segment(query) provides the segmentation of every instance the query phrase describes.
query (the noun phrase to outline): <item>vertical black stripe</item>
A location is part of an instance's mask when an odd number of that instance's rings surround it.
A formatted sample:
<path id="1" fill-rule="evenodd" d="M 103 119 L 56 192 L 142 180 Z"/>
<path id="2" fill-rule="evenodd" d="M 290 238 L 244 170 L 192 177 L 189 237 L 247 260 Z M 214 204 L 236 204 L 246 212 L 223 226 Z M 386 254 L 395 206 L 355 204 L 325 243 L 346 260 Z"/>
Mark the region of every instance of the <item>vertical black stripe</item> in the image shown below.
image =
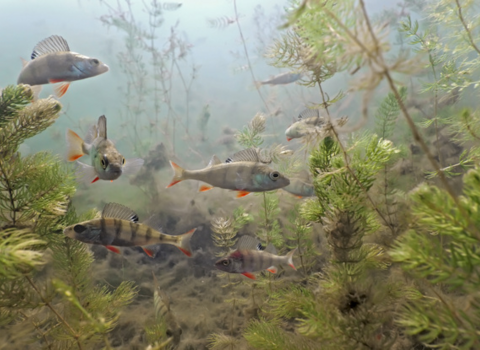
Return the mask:
<path id="1" fill-rule="evenodd" d="M 135 242 L 136 237 L 139 225 L 132 222 L 130 222 L 130 226 L 131 234 L 130 240 L 133 242 Z"/>
<path id="2" fill-rule="evenodd" d="M 149 242 L 151 240 L 152 234 L 152 229 L 150 228 L 148 228 L 146 232 L 146 242 Z"/>
<path id="3" fill-rule="evenodd" d="M 101 232 L 104 234 L 108 233 L 106 231 L 106 223 L 104 218 L 102 217 L 100 220 L 100 224 Z"/>
<path id="4" fill-rule="evenodd" d="M 114 219 L 113 224 L 114 222 L 115 234 L 116 239 L 119 239 L 122 231 L 122 222 L 123 221 Z"/>

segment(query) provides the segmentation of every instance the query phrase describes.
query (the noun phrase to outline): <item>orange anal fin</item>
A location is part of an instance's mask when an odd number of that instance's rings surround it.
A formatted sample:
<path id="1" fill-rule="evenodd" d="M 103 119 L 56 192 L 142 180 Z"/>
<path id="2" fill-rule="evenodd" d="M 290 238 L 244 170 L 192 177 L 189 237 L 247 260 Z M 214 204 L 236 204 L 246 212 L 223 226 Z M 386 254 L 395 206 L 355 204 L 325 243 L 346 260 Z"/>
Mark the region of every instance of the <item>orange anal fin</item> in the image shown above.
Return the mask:
<path id="1" fill-rule="evenodd" d="M 54 91 L 57 97 L 62 97 L 67 91 L 70 85 L 70 83 L 68 82 L 64 82 L 54 87 Z"/>
<path id="2" fill-rule="evenodd" d="M 295 196 L 300 199 L 304 198 L 303 197 L 299 195 Z"/>
<path id="3" fill-rule="evenodd" d="M 113 183 L 113 180 L 110 181 Z"/>
<path id="4" fill-rule="evenodd" d="M 199 191 L 202 192 L 203 192 L 213 189 L 213 186 L 205 185 L 201 185 Z"/>
<path id="5" fill-rule="evenodd" d="M 177 248 L 181 251 L 183 252 L 181 253 L 183 253 L 189 257 L 191 257 L 192 253 L 189 251 L 180 247 Z"/>
<path id="6" fill-rule="evenodd" d="M 82 157 L 84 155 L 82 154 L 74 154 L 76 155 L 71 155 L 68 157 L 68 161 L 74 161 Z"/>
<path id="7" fill-rule="evenodd" d="M 287 136 L 287 141 L 291 141 L 292 139 L 293 138 L 288 138 Z"/>
<path id="8" fill-rule="evenodd" d="M 275 266 L 272 266 L 266 270 L 274 274 L 277 273 L 277 268 Z"/>
<path id="9" fill-rule="evenodd" d="M 172 181 L 166 188 L 172 187 L 174 185 L 182 181 L 180 180 L 176 181 Z"/>
<path id="10" fill-rule="evenodd" d="M 99 179 L 98 175 L 91 183 L 94 183 L 98 181 Z"/>
<path id="11" fill-rule="evenodd" d="M 153 258 L 154 256 L 154 252 L 151 250 L 147 248 L 143 247 L 141 247 L 143 250 L 148 256 Z"/>
<path id="12" fill-rule="evenodd" d="M 116 247 L 107 245 L 105 247 L 109 250 L 115 253 L 120 254 L 120 250 Z"/>
<path id="13" fill-rule="evenodd" d="M 255 275 L 251 274 L 253 273 L 246 272 L 241 274 L 249 278 L 250 279 L 254 280 L 256 279 Z"/>
<path id="14" fill-rule="evenodd" d="M 245 196 L 251 193 L 247 191 L 238 191 L 237 196 L 236 194 L 236 198 L 240 198 Z"/>

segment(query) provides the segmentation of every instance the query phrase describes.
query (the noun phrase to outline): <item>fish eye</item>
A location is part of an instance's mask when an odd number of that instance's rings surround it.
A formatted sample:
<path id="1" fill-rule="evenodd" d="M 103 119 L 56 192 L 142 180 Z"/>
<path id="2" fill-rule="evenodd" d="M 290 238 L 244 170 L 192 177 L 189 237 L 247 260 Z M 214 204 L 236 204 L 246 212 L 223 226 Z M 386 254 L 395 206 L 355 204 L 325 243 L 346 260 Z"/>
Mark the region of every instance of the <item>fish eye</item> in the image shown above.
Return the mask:
<path id="1" fill-rule="evenodd" d="M 167 329 L 166 334 L 168 337 L 171 337 L 173 334 L 171 330 L 169 329 Z"/>
<path id="2" fill-rule="evenodd" d="M 87 231 L 87 227 L 86 227 L 82 225 L 75 225 L 73 229 L 74 229 L 75 232 L 81 234 L 79 233 L 83 233 L 86 229 Z"/>
<path id="3" fill-rule="evenodd" d="M 99 64 L 99 60 L 97 59 L 92 59 L 93 64 L 98 65 Z"/>
<path id="4" fill-rule="evenodd" d="M 274 171 L 269 174 L 271 175 L 269 175 L 271 179 L 275 181 L 276 180 L 278 179 L 280 175 L 279 173 L 280 172 Z"/>
<path id="5" fill-rule="evenodd" d="M 179 331 L 179 335 L 183 334 L 182 333 L 182 329 L 180 327 Z"/>
<path id="6" fill-rule="evenodd" d="M 102 159 L 101 160 L 101 164 L 103 168 L 103 169 L 107 169 L 106 168 L 108 165 L 108 160 L 106 156 L 104 155 Z"/>
<path id="7" fill-rule="evenodd" d="M 122 165 L 125 165 L 125 158 L 123 157 L 122 161 Z"/>
<path id="8" fill-rule="evenodd" d="M 228 261 L 230 260 L 223 260 L 222 263 L 224 266 L 228 266 L 230 262 Z"/>

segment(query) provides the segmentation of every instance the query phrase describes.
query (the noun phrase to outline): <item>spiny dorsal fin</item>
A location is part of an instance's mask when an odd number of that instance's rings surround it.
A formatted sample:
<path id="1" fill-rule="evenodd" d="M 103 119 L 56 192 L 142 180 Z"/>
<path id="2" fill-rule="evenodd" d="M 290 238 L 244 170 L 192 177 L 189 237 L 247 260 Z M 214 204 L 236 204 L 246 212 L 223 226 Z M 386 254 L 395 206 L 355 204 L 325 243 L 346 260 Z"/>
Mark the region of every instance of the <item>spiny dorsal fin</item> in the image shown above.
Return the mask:
<path id="1" fill-rule="evenodd" d="M 105 115 L 103 115 L 99 117 L 97 127 L 97 136 L 102 138 L 107 139 L 107 123 Z"/>
<path id="2" fill-rule="evenodd" d="M 320 116 L 320 112 L 319 109 L 313 109 L 307 108 L 299 113 L 298 117 L 297 118 L 299 122 L 300 120 L 314 117 L 318 117 Z"/>
<path id="3" fill-rule="evenodd" d="M 102 218 L 113 218 L 125 220 L 134 222 L 138 223 L 139 219 L 137 214 L 129 208 L 120 204 L 114 203 L 109 203 L 105 205 L 105 206 L 102 212 Z"/>
<path id="4" fill-rule="evenodd" d="M 265 247 L 256 237 L 250 236 L 243 236 L 239 238 L 237 245 L 237 250 L 253 250 L 264 251 L 268 252 L 272 254 L 276 254 L 277 253 L 275 247 L 271 244 L 269 244 Z"/>
<path id="5" fill-rule="evenodd" d="M 66 40 L 60 36 L 56 35 L 52 35 L 36 44 L 33 50 L 31 57 L 32 60 L 40 56 L 51 53 L 56 52 L 66 52 L 70 51 L 68 44 Z"/>
<path id="6" fill-rule="evenodd" d="M 225 163 L 242 162 L 240 161 L 248 162 L 252 162 L 259 163 L 257 162 L 266 163 L 271 163 L 271 159 L 267 159 L 263 158 L 260 154 L 260 150 L 257 148 L 250 148 L 243 150 L 236 153 L 232 156 L 227 159 Z"/>
<path id="7" fill-rule="evenodd" d="M 213 155 L 208 164 L 207 167 L 208 168 L 212 167 L 216 165 L 221 164 L 221 160 L 215 155 Z"/>

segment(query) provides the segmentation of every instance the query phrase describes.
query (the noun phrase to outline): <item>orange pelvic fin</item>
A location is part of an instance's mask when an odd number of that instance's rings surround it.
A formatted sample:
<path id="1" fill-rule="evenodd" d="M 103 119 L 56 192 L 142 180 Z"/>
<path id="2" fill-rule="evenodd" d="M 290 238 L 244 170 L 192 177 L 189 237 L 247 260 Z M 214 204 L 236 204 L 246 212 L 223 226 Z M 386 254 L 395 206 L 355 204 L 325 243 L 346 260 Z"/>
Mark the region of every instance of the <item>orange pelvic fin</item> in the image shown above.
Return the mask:
<path id="1" fill-rule="evenodd" d="M 293 139 L 288 137 L 287 136 L 287 141 L 291 141 Z"/>
<path id="2" fill-rule="evenodd" d="M 117 247 L 113 246 L 106 245 L 105 247 L 109 250 L 115 253 L 120 254 L 120 250 Z"/>
<path id="3" fill-rule="evenodd" d="M 154 252 L 151 250 L 147 248 L 143 247 L 141 247 L 143 250 L 148 256 L 153 258 L 154 256 Z"/>
<path id="4" fill-rule="evenodd" d="M 236 198 L 240 198 L 245 196 L 251 193 L 247 191 L 238 191 L 236 197 Z"/>
<path id="5" fill-rule="evenodd" d="M 98 181 L 99 179 L 98 175 L 96 178 L 95 176 L 95 179 L 91 182 L 92 184 Z"/>
<path id="6" fill-rule="evenodd" d="M 201 185 L 199 191 L 202 192 L 203 192 L 213 189 L 213 186 L 207 185 Z"/>
<path id="7" fill-rule="evenodd" d="M 243 275 L 253 280 L 257 279 L 256 278 L 255 275 L 251 274 L 253 273 L 246 272 L 241 274 Z"/>
<path id="8" fill-rule="evenodd" d="M 55 95 L 59 98 L 63 96 L 67 91 L 70 85 L 70 83 L 68 82 L 64 82 L 54 87 L 54 89 Z"/>
<path id="9" fill-rule="evenodd" d="M 266 270 L 274 274 L 277 273 L 277 268 L 275 266 L 272 266 Z"/>

